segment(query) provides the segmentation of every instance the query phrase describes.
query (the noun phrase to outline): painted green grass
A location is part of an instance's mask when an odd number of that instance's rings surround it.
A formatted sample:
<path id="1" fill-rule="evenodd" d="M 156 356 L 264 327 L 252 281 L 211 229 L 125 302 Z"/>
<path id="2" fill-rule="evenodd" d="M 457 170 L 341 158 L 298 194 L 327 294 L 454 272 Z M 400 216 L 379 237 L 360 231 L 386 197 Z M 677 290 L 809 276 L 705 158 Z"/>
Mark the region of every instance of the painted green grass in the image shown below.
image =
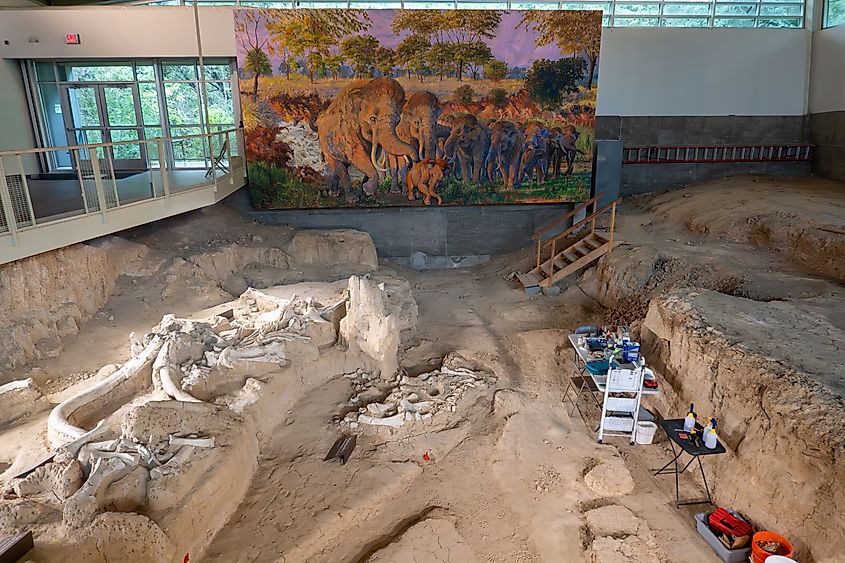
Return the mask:
<path id="1" fill-rule="evenodd" d="M 549 180 L 541 185 L 526 183 L 513 190 L 503 190 L 500 182 L 479 185 L 456 178 L 449 178 L 438 187 L 437 192 L 443 199 L 443 205 L 465 205 L 570 202 L 583 201 L 589 198 L 590 171 L 579 171 L 570 176 Z M 324 190 L 303 181 L 280 168 L 250 161 L 249 165 L 249 194 L 254 207 L 269 209 L 288 209 L 349 207 L 343 196 L 333 197 Z M 356 207 L 424 206 L 422 199 L 407 200 L 406 192 L 395 194 L 390 193 L 390 178 L 384 178 L 373 197 L 364 197 L 360 189 L 360 180 L 354 180 L 353 186 L 361 199 Z M 432 200 L 432 205 L 436 205 L 436 200 Z"/>

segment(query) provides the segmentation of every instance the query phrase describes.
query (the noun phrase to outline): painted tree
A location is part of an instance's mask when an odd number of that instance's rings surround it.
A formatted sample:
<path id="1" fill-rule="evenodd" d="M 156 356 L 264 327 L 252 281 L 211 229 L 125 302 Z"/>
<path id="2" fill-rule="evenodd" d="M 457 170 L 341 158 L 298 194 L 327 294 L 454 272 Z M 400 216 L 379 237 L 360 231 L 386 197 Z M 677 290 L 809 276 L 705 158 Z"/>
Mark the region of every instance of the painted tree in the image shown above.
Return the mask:
<path id="1" fill-rule="evenodd" d="M 376 50 L 375 55 L 375 66 L 382 76 L 388 77 L 392 76 L 394 67 L 396 66 L 397 58 L 396 52 L 392 49 L 380 45 Z"/>
<path id="2" fill-rule="evenodd" d="M 441 81 L 449 74 L 453 66 L 453 62 L 455 58 L 454 53 L 454 46 L 447 43 L 437 43 L 432 45 L 428 53 L 428 60 L 433 72 L 439 75 Z"/>
<path id="3" fill-rule="evenodd" d="M 467 43 L 461 44 L 459 51 L 463 56 L 465 60 L 468 69 L 472 75 L 473 80 L 477 80 L 483 66 L 488 62 L 494 58 L 490 47 L 482 41 L 473 41 Z"/>
<path id="4" fill-rule="evenodd" d="M 547 59 L 535 60 L 528 72 L 525 81 L 526 89 L 532 98 L 546 109 L 556 109 L 560 104 L 565 94 L 577 91 L 578 82 L 583 79 L 586 65 L 585 59 L 580 58 L 566 58 L 552 61 Z"/>
<path id="5" fill-rule="evenodd" d="M 291 57 L 299 59 L 303 63 L 312 83 L 319 64 L 325 64 L 325 60 L 333 54 L 335 47 L 342 37 L 359 34 L 369 28 L 371 21 L 366 12 L 361 10 L 326 9 L 324 10 L 280 10 L 262 11 L 271 18 L 266 27 L 269 33 L 274 52 L 278 53 L 283 50 L 289 51 Z"/>
<path id="6" fill-rule="evenodd" d="M 592 88 L 593 78 L 600 53 L 602 12 L 598 11 L 536 10 L 525 11 L 519 25 L 538 33 L 537 46 L 556 45 L 562 53 L 575 52 L 582 52 L 587 62 L 587 89 Z"/>
<path id="7" fill-rule="evenodd" d="M 329 56 L 325 58 L 325 63 L 326 69 L 332 77 L 333 79 L 337 80 L 340 76 L 341 71 L 345 62 L 343 55 L 338 53 L 338 54 L 329 55 Z"/>
<path id="8" fill-rule="evenodd" d="M 348 37 L 340 43 L 340 51 L 355 71 L 355 75 L 359 78 L 372 76 L 376 61 L 376 52 L 379 46 L 379 42 L 377 38 L 371 35 L 360 35 Z"/>
<path id="9" fill-rule="evenodd" d="M 431 46 L 426 38 L 420 35 L 410 35 L 401 41 L 397 47 L 396 51 L 397 55 L 396 59 L 398 64 L 403 66 L 410 79 L 413 73 L 417 74 L 421 81 L 424 74 L 430 70 L 428 59 L 428 54 Z"/>
<path id="10" fill-rule="evenodd" d="M 268 42 L 267 38 L 261 39 L 260 32 L 263 19 L 259 13 L 246 11 L 236 22 L 236 35 L 240 45 L 245 54 L 244 71 L 253 75 L 253 101 L 257 101 L 260 76 L 272 75 L 272 66 L 264 49 Z"/>
<path id="11" fill-rule="evenodd" d="M 483 69 L 485 77 L 491 81 L 498 82 L 504 79 L 508 72 L 508 65 L 503 61 L 496 59 L 492 59 L 485 63 Z"/>
<path id="12" fill-rule="evenodd" d="M 492 39 L 501 22 L 501 12 L 493 10 L 404 10 L 398 11 L 390 26 L 396 35 L 406 32 L 426 38 L 431 45 L 448 44 L 452 46 L 453 62 L 458 80 L 462 80 L 467 63 L 479 65 L 477 54 L 481 53 L 475 42 L 483 43 L 483 39 Z M 476 59 L 474 64 L 468 57 Z"/>

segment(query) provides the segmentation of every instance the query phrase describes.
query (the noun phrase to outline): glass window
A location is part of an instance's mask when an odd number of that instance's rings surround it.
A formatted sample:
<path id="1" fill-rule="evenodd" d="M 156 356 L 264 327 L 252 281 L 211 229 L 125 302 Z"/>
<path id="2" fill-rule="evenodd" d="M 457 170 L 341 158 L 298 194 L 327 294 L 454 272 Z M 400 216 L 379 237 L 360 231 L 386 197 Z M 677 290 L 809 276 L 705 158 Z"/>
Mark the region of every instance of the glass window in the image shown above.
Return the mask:
<path id="1" fill-rule="evenodd" d="M 235 124 L 234 113 L 230 83 L 226 82 L 210 82 L 205 85 L 208 97 L 209 124 Z"/>
<path id="2" fill-rule="evenodd" d="M 746 27 L 751 28 L 755 27 L 756 23 L 755 19 L 751 18 L 720 18 L 716 17 L 714 21 L 714 27 Z"/>
<path id="3" fill-rule="evenodd" d="M 229 80 L 231 76 L 231 72 L 229 64 L 208 64 L 204 65 L 205 75 L 205 81 L 220 80 Z"/>
<path id="4" fill-rule="evenodd" d="M 192 63 L 186 63 L 164 62 L 162 65 L 163 79 L 166 81 L 184 81 L 197 80 L 196 65 Z"/>
<path id="5" fill-rule="evenodd" d="M 663 27 L 709 27 L 709 18 L 662 18 L 660 25 Z"/>
<path id="6" fill-rule="evenodd" d="M 56 79 L 55 75 L 54 66 L 52 62 L 36 62 L 35 65 L 36 70 L 36 74 L 38 81 L 45 81 L 52 82 Z"/>
<path id="7" fill-rule="evenodd" d="M 666 4 L 664 7 L 664 15 L 709 15 L 710 11 L 710 4 Z"/>
<path id="8" fill-rule="evenodd" d="M 122 145 L 117 145 L 113 147 L 113 158 L 117 160 L 138 160 L 141 158 L 140 145 L 136 143 Z M 111 142 L 132 141 L 137 141 L 139 138 L 137 129 L 122 129 L 120 130 L 110 130 Z"/>
<path id="9" fill-rule="evenodd" d="M 656 27 L 658 24 L 659 18 L 643 18 L 621 17 L 614 17 L 614 24 L 619 27 Z"/>
<path id="10" fill-rule="evenodd" d="M 145 61 L 141 62 L 136 62 L 136 75 L 138 81 L 155 81 L 155 75 L 154 66 L 152 61 Z"/>
<path id="11" fill-rule="evenodd" d="M 137 118 L 134 91 L 132 87 L 106 87 L 103 89 L 106 103 L 107 123 L 110 127 L 127 126 L 137 126 Z"/>
<path id="12" fill-rule="evenodd" d="M 80 82 L 89 81 L 107 82 L 128 81 L 134 81 L 134 75 L 131 63 L 58 63 L 59 77 L 60 81 Z"/>
<path id="13" fill-rule="evenodd" d="M 159 105 L 157 89 L 155 83 L 141 83 L 138 85 L 139 93 L 139 99 L 141 107 L 142 118 L 145 125 L 159 125 L 161 121 L 161 115 Z"/>
<path id="14" fill-rule="evenodd" d="M 660 4 L 624 4 L 620 3 L 616 5 L 615 15 L 657 15 L 660 11 Z"/>
<path id="15" fill-rule="evenodd" d="M 825 26 L 829 27 L 842 24 L 845 24 L 845 0 L 827 0 L 825 18 Z"/>
<path id="16" fill-rule="evenodd" d="M 174 125 L 199 124 L 202 122 L 200 118 L 199 99 L 197 88 L 197 83 L 189 83 L 180 82 L 176 83 L 168 83 L 164 84 L 165 92 L 167 113 L 170 123 Z"/>

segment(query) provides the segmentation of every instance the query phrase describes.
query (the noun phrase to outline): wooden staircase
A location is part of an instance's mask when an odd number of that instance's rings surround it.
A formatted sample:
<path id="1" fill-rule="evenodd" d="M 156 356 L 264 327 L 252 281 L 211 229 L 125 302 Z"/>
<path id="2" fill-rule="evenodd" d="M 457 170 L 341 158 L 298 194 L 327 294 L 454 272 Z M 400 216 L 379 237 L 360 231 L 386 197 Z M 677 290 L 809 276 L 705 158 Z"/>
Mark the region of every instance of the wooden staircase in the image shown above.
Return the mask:
<path id="1" fill-rule="evenodd" d="M 598 201 L 604 194 L 599 194 L 593 198 L 577 206 L 567 214 L 538 229 L 532 237 L 537 243 L 536 266 L 527 273 L 517 273 L 517 278 L 525 289 L 550 287 L 560 280 L 597 260 L 611 251 L 614 245 L 613 235 L 614 231 L 617 199 L 597 210 Z M 592 212 L 587 216 L 560 233 L 551 236 L 547 234 L 556 228 L 592 205 Z M 596 220 L 605 213 L 610 213 L 610 222 L 609 229 L 602 231 L 596 229 Z"/>

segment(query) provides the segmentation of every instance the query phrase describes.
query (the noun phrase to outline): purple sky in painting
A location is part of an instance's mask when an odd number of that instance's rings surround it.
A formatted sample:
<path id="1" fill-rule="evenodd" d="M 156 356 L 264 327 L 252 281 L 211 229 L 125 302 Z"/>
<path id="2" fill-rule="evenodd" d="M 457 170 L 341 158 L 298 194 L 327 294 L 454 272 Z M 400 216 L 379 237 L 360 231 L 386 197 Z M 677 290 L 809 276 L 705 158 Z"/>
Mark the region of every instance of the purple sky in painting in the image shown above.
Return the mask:
<path id="1" fill-rule="evenodd" d="M 534 60 L 543 58 L 556 59 L 563 56 L 555 45 L 546 46 L 539 48 L 535 46 L 536 34 L 517 27 L 521 18 L 521 11 L 510 11 L 503 14 L 502 21 L 497 31 L 495 38 L 487 41 L 491 48 L 495 57 L 506 62 L 510 66 L 530 67 Z M 390 27 L 390 23 L 394 14 L 394 10 L 368 10 L 373 23 L 367 33 L 377 37 L 383 45 L 393 48 L 403 39 L 394 35 Z M 244 53 L 238 43 L 238 62 L 242 66 Z M 279 67 L 280 59 L 270 56 L 274 68 Z M 263 25 L 258 35 L 266 37 Z M 235 13 L 235 18 L 239 18 L 242 11 L 238 9 Z"/>

